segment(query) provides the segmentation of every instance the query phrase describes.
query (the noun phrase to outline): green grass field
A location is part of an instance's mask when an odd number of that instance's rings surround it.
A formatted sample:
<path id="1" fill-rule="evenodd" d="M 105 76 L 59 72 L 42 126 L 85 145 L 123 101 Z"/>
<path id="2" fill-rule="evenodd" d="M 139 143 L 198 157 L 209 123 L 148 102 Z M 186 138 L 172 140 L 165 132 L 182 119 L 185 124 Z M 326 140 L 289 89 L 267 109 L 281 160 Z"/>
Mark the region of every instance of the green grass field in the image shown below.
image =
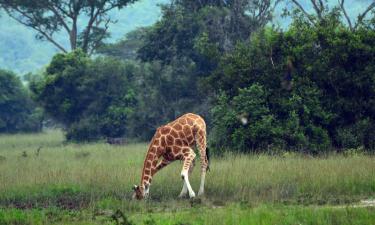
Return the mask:
<path id="1" fill-rule="evenodd" d="M 139 183 L 147 144 L 131 144 L 124 146 L 113 146 L 102 143 L 80 145 L 76 144 L 64 144 L 62 132 L 56 131 L 39 134 L 21 135 L 0 135 L 0 224 L 116 224 L 115 216 L 120 222 L 125 218 L 130 220 L 132 224 L 375 224 L 375 207 L 361 207 L 360 200 L 375 198 L 375 157 L 360 154 L 348 156 L 336 155 L 315 158 L 296 154 L 285 154 L 281 156 L 253 155 L 235 155 L 227 154 L 221 157 L 214 157 L 211 162 L 211 170 L 206 177 L 206 194 L 204 198 L 192 200 L 176 199 L 183 185 L 179 174 L 183 163 L 177 161 L 156 174 L 150 189 L 151 199 L 139 202 L 131 200 L 131 186 Z M 193 188 L 196 192 L 199 184 L 199 161 L 191 178 Z"/>

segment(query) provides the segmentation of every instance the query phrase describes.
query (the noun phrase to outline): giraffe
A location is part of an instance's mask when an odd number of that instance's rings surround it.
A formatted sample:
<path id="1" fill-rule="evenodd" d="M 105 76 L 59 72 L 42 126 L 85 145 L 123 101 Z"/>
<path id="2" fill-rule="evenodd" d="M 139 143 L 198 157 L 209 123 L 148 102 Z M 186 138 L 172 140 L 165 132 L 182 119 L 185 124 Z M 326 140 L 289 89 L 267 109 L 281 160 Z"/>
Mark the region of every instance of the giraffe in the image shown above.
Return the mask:
<path id="1" fill-rule="evenodd" d="M 199 196 L 204 194 L 204 187 L 206 171 L 209 169 L 209 159 L 208 150 L 206 147 L 206 125 L 204 119 L 198 115 L 191 113 L 187 113 L 173 121 L 157 129 L 150 143 L 144 162 L 140 186 L 134 185 L 133 199 L 142 199 L 148 196 L 151 182 L 154 175 L 163 168 L 175 160 L 183 160 L 183 167 L 181 172 L 181 176 L 183 180 L 183 187 L 179 197 L 184 197 L 188 193 L 190 198 L 195 198 L 195 193 L 191 186 L 188 178 L 192 171 L 194 166 L 194 161 L 196 154 L 193 149 L 194 145 L 197 145 L 200 154 L 201 166 L 201 180 L 198 195 Z"/>

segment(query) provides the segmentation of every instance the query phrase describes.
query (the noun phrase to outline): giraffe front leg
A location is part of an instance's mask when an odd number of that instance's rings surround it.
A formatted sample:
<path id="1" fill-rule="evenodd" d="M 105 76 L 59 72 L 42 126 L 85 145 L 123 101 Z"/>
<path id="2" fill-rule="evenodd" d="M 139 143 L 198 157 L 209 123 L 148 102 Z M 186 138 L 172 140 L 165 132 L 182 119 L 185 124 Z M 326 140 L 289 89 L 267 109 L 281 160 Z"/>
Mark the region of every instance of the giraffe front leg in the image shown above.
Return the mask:
<path id="1" fill-rule="evenodd" d="M 182 198 L 186 196 L 188 192 L 188 189 L 186 184 L 184 180 L 184 182 L 183 187 L 179 195 L 179 198 Z M 188 172 L 189 176 L 192 174 L 193 169 L 195 165 L 195 161 L 194 159 L 192 164 L 191 164 Z"/>
<path id="2" fill-rule="evenodd" d="M 181 176 L 184 181 L 184 186 L 185 188 L 185 184 L 189 194 L 190 199 L 195 197 L 195 193 L 192 188 L 189 181 L 188 176 L 189 178 L 189 170 L 192 163 L 195 157 L 195 154 L 193 150 L 189 148 L 186 148 L 182 151 L 186 151 L 184 153 L 184 161 L 183 168 L 181 174 Z"/>

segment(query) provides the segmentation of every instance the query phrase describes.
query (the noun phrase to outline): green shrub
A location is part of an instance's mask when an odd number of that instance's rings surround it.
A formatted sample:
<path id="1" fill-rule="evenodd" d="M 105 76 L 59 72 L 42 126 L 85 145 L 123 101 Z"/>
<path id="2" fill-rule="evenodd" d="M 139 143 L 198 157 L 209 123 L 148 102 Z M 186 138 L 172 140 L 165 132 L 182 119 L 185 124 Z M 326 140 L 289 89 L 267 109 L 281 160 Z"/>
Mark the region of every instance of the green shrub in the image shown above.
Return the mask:
<path id="1" fill-rule="evenodd" d="M 37 100 L 56 121 L 62 123 L 66 129 L 66 136 L 68 140 L 81 141 L 88 141 L 95 140 L 102 137 L 120 137 L 126 135 L 126 129 L 129 118 L 133 112 L 133 109 L 136 103 L 134 89 L 131 85 L 131 79 L 134 74 L 134 67 L 132 64 L 119 61 L 108 57 L 91 59 L 79 49 L 67 54 L 57 54 L 53 59 L 44 74 L 42 79 L 35 81 L 31 84 L 31 88 L 35 94 Z"/>

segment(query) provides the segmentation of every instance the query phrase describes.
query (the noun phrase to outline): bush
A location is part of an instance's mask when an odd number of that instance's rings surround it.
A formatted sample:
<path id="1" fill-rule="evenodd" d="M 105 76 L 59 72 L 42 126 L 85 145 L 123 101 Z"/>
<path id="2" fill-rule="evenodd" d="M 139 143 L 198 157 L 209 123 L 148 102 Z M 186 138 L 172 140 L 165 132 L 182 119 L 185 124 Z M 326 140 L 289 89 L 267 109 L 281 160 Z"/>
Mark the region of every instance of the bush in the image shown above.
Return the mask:
<path id="1" fill-rule="evenodd" d="M 353 31 L 344 26 L 334 14 L 329 14 L 322 24 L 310 25 L 297 17 L 287 32 L 281 32 L 270 28 L 266 28 L 253 35 L 249 41 L 239 43 L 233 51 L 221 57 L 218 68 L 203 83 L 214 95 L 214 106 L 212 113 L 214 123 L 211 138 L 211 144 L 218 148 L 234 149 L 244 151 L 263 150 L 271 145 L 286 149 L 316 153 L 329 150 L 331 146 L 338 148 L 358 148 L 363 146 L 367 149 L 374 149 L 375 137 L 374 109 L 375 97 L 374 81 L 375 65 L 374 49 L 375 33 L 371 28 L 364 27 Z M 239 121 L 244 116 L 248 122 L 244 125 Z"/>
<path id="2" fill-rule="evenodd" d="M 131 79 L 134 74 L 134 65 L 110 58 L 101 58 L 91 59 L 80 50 L 65 54 L 57 54 L 51 62 L 41 80 L 35 81 L 31 84 L 31 88 L 35 94 L 37 101 L 42 104 L 48 114 L 66 127 L 66 136 L 68 140 L 81 141 L 89 141 L 98 139 L 102 137 L 120 137 L 126 135 L 126 129 L 128 120 L 134 110 L 135 103 L 135 93 L 131 85 Z"/>

